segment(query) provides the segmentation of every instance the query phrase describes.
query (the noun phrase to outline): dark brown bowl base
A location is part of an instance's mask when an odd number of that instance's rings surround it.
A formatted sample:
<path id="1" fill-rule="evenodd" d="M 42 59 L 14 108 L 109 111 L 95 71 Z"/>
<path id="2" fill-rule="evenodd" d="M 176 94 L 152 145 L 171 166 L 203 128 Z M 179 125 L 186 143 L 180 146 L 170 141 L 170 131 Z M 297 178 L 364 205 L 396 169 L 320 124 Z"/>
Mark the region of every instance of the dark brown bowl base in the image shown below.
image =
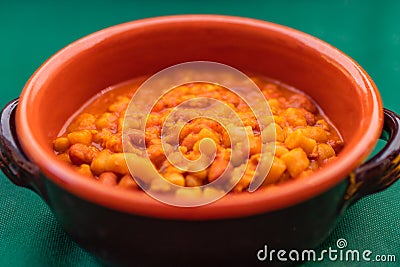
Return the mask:
<path id="1" fill-rule="evenodd" d="M 331 232 L 342 215 L 345 205 L 344 197 L 348 183 L 347 179 L 324 194 L 303 203 L 281 210 L 269 213 L 242 218 L 206 221 L 181 221 L 151 218 L 122 213 L 98 206 L 70 194 L 47 179 L 42 177 L 48 197 L 47 202 L 62 226 L 75 242 L 107 263 L 126 266 L 226 266 L 231 263 L 235 266 L 269 266 L 273 263 L 268 258 L 264 261 L 258 260 L 257 254 L 266 244 L 269 250 L 290 249 L 312 249 L 321 243 Z M 273 265 L 285 265 L 291 262 L 283 262 L 275 261 Z M 276 252 L 272 257 L 276 260 Z"/>

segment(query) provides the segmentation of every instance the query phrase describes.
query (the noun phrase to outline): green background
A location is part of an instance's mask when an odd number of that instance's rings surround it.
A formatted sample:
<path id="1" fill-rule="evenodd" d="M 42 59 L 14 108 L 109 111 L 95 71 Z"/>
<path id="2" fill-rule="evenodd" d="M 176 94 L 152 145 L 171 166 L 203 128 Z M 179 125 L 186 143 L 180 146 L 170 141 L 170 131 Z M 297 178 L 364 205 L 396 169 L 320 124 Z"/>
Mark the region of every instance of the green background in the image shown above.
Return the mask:
<path id="1" fill-rule="evenodd" d="M 49 57 L 57 51 L 71 42 L 90 33 L 115 24 L 137 19 L 162 15 L 200 13 L 225 14 L 257 18 L 289 26 L 311 34 L 335 46 L 356 60 L 371 76 L 380 90 L 385 107 L 400 113 L 400 5 L 400 1 L 236 1 L 213 1 L 209 0 L 197 1 L 71 1 L 67 3 L 48 1 L 16 2 L 0 1 L 0 106 L 4 106 L 9 100 L 18 97 L 25 83 L 36 69 Z M 99 266 L 97 260 L 72 242 L 60 228 L 49 209 L 40 198 L 30 191 L 16 186 L 7 180 L 4 175 L 0 173 L 0 266 Z M 386 191 L 364 198 L 348 210 L 346 215 L 330 237 L 321 245 L 320 249 L 336 248 L 336 239 L 345 238 L 348 243 L 347 249 L 371 250 L 374 254 L 392 254 L 396 256 L 397 263 L 387 264 L 370 263 L 370 266 L 400 266 L 400 183 L 398 182 Z M 326 261 L 322 263 L 305 263 L 301 266 L 360 266 L 364 264 L 355 262 L 336 262 Z"/>

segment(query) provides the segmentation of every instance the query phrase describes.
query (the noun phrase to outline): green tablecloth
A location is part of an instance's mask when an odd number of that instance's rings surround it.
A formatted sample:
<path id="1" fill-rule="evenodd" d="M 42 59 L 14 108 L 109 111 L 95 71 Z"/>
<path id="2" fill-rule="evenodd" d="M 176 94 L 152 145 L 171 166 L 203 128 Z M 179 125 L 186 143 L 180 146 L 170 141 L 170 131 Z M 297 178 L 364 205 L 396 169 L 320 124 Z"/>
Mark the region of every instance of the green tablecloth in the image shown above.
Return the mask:
<path id="1" fill-rule="evenodd" d="M 64 4 L 53 1 L 0 2 L 0 106 L 4 106 L 10 100 L 19 96 L 24 84 L 37 67 L 55 52 L 69 43 L 94 31 L 116 24 L 141 18 L 170 14 L 203 13 L 226 14 L 257 18 L 283 24 L 304 31 L 322 39 L 339 48 L 360 63 L 375 81 L 381 93 L 385 107 L 400 113 L 400 1 L 235 1 L 231 0 L 215 1 L 208 0 L 198 1 L 99 1 L 70 1 Z M 71 241 L 59 226 L 49 209 L 40 198 L 30 191 L 14 186 L 0 173 L 0 266 L 99 266 L 98 261 Z M 347 240 L 349 249 L 363 250 L 368 249 L 375 255 L 395 255 L 396 263 L 384 263 L 372 262 L 369 266 L 400 266 L 400 182 L 385 191 L 363 199 L 351 208 L 330 237 L 319 249 L 336 248 L 336 242 L 340 237 Z M 366 264 L 361 262 L 347 262 L 326 260 L 322 263 L 306 262 L 302 266 L 360 266 Z"/>

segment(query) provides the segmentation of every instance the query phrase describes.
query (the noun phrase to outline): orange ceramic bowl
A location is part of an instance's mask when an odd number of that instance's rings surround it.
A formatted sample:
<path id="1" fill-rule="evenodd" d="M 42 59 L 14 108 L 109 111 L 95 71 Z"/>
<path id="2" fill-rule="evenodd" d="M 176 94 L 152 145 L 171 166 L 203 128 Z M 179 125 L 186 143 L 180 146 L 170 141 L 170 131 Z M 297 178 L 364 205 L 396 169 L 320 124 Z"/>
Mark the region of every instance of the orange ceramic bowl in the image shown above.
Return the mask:
<path id="1" fill-rule="evenodd" d="M 293 29 L 267 22 L 244 18 L 212 15 L 186 15 L 146 19 L 127 23 L 105 29 L 78 40 L 57 53 L 42 65 L 26 84 L 18 103 L 14 102 L 4 109 L 2 117 L 3 162 L 8 162 L 3 169 L 14 182 L 35 189 L 51 207 L 60 223 L 76 242 L 106 261 L 126 264 L 133 260 L 151 265 L 164 261 L 179 263 L 207 262 L 204 255 L 216 262 L 223 262 L 228 259 L 227 255 L 237 255 L 236 259 L 256 260 L 256 251 L 266 243 L 279 247 L 314 247 L 328 235 L 345 208 L 360 197 L 382 189 L 397 179 L 396 175 L 387 175 L 387 166 L 391 165 L 398 148 L 390 142 L 381 153 L 366 165 L 358 167 L 368 157 L 381 134 L 384 121 L 384 111 L 377 88 L 366 72 L 352 59 L 323 41 Z M 257 73 L 286 83 L 303 91 L 314 99 L 338 128 L 344 139 L 345 144 L 336 161 L 301 181 L 291 181 L 271 189 L 262 188 L 253 193 L 231 194 L 212 204 L 194 208 L 175 207 L 160 203 L 142 192 L 123 191 L 102 186 L 95 181 L 86 179 L 55 158 L 51 143 L 67 119 L 87 100 L 103 89 L 138 76 L 153 74 L 167 67 L 189 61 L 212 61 L 227 64 L 244 72 Z M 387 111 L 385 128 L 392 139 L 397 137 L 397 115 Z M 378 169 L 379 176 L 368 175 L 373 165 L 383 166 L 382 162 L 388 162 L 385 168 Z M 7 168 L 11 163 L 16 167 L 14 171 Z M 160 255 L 152 258 L 151 251 Z M 15 133 L 13 129 L 15 107 Z"/>

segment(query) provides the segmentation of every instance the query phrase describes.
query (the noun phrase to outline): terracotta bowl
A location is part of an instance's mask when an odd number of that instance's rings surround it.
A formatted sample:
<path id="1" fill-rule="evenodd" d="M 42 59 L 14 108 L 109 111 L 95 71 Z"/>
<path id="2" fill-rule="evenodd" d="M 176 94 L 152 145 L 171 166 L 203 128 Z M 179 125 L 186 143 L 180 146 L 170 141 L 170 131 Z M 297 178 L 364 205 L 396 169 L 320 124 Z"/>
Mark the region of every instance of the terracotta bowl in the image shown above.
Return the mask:
<path id="1" fill-rule="evenodd" d="M 361 197 L 382 190 L 399 179 L 399 153 L 400 139 L 398 131 L 399 116 L 383 108 L 378 91 L 370 77 L 357 63 L 341 52 L 320 40 L 299 31 L 271 23 L 244 18 L 208 15 L 187 15 L 155 18 L 130 22 L 102 30 L 76 41 L 53 56 L 39 68 L 27 83 L 19 100 L 12 101 L 3 109 L 1 120 L 1 145 L 2 169 L 14 183 L 30 188 L 37 192 L 51 208 L 59 222 L 75 242 L 107 263 L 127 265 L 154 266 L 163 264 L 189 266 L 196 264 L 258 263 L 257 252 L 266 245 L 271 248 L 314 248 L 328 236 L 347 207 Z M 253 193 L 231 194 L 212 204 L 194 208 L 175 207 L 160 203 L 142 192 L 130 192 L 106 187 L 84 178 L 56 159 L 52 149 L 52 142 L 67 119 L 87 100 L 104 88 L 138 76 L 153 74 L 174 64 L 197 60 L 213 61 L 226 64 L 245 72 L 258 73 L 286 83 L 304 91 L 317 102 L 343 135 L 345 146 L 334 163 L 300 181 L 291 181 L 273 189 L 260 189 Z M 388 142 L 382 151 L 366 163 L 362 163 L 372 151 L 382 132 Z"/>

